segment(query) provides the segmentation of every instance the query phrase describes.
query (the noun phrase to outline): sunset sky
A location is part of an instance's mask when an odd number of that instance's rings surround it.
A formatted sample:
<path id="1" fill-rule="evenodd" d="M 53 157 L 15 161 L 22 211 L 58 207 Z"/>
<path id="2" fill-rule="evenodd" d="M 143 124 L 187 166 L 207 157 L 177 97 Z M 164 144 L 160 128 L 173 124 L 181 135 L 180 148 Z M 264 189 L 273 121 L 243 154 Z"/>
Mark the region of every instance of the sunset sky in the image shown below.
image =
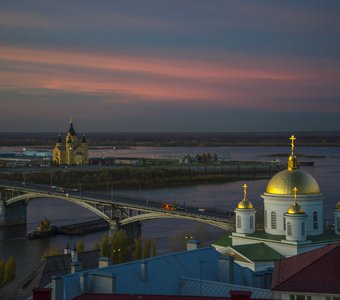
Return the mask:
<path id="1" fill-rule="evenodd" d="M 71 115 L 77 131 L 85 132 L 102 131 L 158 132 L 179 131 L 294 131 L 340 130 L 340 1 L 277 1 L 157 0 L 63 1 L 30 0 L 24 1 L 2 0 L 0 4 L 0 131 L 66 131 Z"/>

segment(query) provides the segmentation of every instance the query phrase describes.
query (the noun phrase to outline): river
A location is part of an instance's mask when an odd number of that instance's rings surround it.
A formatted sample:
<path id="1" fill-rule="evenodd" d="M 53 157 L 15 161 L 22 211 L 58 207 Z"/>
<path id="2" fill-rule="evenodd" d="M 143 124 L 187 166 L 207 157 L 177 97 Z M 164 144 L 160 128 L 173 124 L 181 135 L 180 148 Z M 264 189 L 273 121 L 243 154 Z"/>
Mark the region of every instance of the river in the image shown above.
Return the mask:
<path id="1" fill-rule="evenodd" d="M 80 239 L 84 241 L 86 249 L 91 250 L 95 241 L 100 241 L 105 232 L 102 232 L 80 236 L 55 235 L 41 240 L 26 240 L 26 234 L 34 229 L 41 220 L 46 217 L 55 225 L 62 225 L 90 220 L 97 217 L 84 208 L 60 200 L 48 199 L 42 199 L 28 203 L 27 225 L 4 228 L 0 228 L 0 259 L 6 259 L 13 254 L 17 264 L 17 275 L 27 270 L 40 261 L 43 254 L 48 248 L 55 247 L 62 249 L 68 241 L 72 244 Z M 244 182 L 234 182 L 221 184 L 211 184 L 151 190 L 131 191 L 114 191 L 124 194 L 134 194 L 138 193 L 149 198 L 165 202 L 176 202 L 203 208 L 213 207 L 233 210 L 243 195 L 242 186 Z M 289 147 L 243 147 L 189 148 L 156 148 L 139 147 L 128 149 L 111 149 L 91 150 L 90 155 L 94 157 L 106 156 L 163 158 L 180 157 L 185 154 L 206 153 L 216 153 L 225 159 L 240 160 L 271 160 L 276 158 L 265 156 L 276 153 L 289 153 Z M 211 243 L 222 235 L 224 231 L 214 227 L 197 222 L 177 219 L 162 219 L 143 222 L 142 227 L 143 239 L 155 239 L 159 255 L 174 250 L 179 239 L 184 239 L 185 236 L 199 235 L 204 236 L 205 243 Z M 312 174 L 318 182 L 322 191 L 326 197 L 325 204 L 325 213 L 327 222 L 332 223 L 332 210 L 340 199 L 340 152 L 340 148 L 318 147 L 310 147 L 306 148 L 296 148 L 297 152 L 308 155 L 324 156 L 324 158 L 305 158 L 299 160 L 312 160 L 316 163 L 314 167 L 304 167 L 304 170 Z M 256 181 L 245 181 L 248 186 L 248 198 L 259 212 L 263 207 L 261 195 L 265 190 L 268 180 L 258 180 Z M 286 158 L 276 157 L 284 162 Z"/>

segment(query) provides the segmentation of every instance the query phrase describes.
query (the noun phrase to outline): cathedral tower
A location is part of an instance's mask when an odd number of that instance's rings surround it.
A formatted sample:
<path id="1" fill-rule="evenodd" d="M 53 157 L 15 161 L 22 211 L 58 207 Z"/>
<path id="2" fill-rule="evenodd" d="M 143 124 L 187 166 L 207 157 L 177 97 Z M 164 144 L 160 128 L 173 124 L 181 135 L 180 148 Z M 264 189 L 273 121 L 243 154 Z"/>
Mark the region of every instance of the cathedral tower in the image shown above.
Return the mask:
<path id="1" fill-rule="evenodd" d="M 69 129 L 67 134 L 65 138 L 65 145 L 63 145 L 62 140 L 60 134 L 55 147 L 53 151 L 53 163 L 57 165 L 77 165 L 88 164 L 89 159 L 88 154 L 88 147 L 84 134 L 81 141 L 78 141 L 78 137 L 74 129 L 72 120 L 71 118 Z"/>

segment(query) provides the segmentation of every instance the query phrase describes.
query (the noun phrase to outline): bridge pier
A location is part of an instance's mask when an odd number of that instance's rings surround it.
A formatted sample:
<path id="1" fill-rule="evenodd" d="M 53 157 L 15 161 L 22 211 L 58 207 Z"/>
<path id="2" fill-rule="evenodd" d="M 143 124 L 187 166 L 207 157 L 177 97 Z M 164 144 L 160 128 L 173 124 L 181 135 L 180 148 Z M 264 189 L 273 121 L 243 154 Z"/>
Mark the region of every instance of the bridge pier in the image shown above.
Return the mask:
<path id="1" fill-rule="evenodd" d="M 119 228 L 119 226 L 115 220 L 113 220 L 110 222 L 109 235 L 110 240 L 112 236 L 118 232 Z"/>
<path id="2" fill-rule="evenodd" d="M 7 191 L 1 191 L 0 194 L 0 225 L 1 227 L 5 226 L 18 225 L 26 224 L 27 218 L 27 203 L 23 201 L 17 202 L 10 205 L 6 205 L 5 202 L 8 197 Z"/>

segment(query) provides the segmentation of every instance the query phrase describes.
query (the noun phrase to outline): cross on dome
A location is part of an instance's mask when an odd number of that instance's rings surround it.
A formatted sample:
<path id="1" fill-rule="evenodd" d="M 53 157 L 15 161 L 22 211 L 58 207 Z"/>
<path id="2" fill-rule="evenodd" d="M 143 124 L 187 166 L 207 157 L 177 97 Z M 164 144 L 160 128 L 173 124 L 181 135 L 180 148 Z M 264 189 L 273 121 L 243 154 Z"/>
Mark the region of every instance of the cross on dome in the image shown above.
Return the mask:
<path id="1" fill-rule="evenodd" d="M 244 191 L 244 199 L 246 199 L 247 191 L 247 187 L 249 187 L 245 184 L 243 185 Z"/>
<path id="2" fill-rule="evenodd" d="M 291 152 L 292 157 L 294 154 L 294 149 L 295 145 L 294 147 L 294 142 L 296 139 L 294 135 L 293 134 L 290 138 L 291 142 L 291 149 L 292 147 Z"/>
<path id="3" fill-rule="evenodd" d="M 297 195 L 297 191 L 298 191 L 297 187 L 294 187 L 293 190 L 294 198 L 294 202 L 296 202 Z"/>

